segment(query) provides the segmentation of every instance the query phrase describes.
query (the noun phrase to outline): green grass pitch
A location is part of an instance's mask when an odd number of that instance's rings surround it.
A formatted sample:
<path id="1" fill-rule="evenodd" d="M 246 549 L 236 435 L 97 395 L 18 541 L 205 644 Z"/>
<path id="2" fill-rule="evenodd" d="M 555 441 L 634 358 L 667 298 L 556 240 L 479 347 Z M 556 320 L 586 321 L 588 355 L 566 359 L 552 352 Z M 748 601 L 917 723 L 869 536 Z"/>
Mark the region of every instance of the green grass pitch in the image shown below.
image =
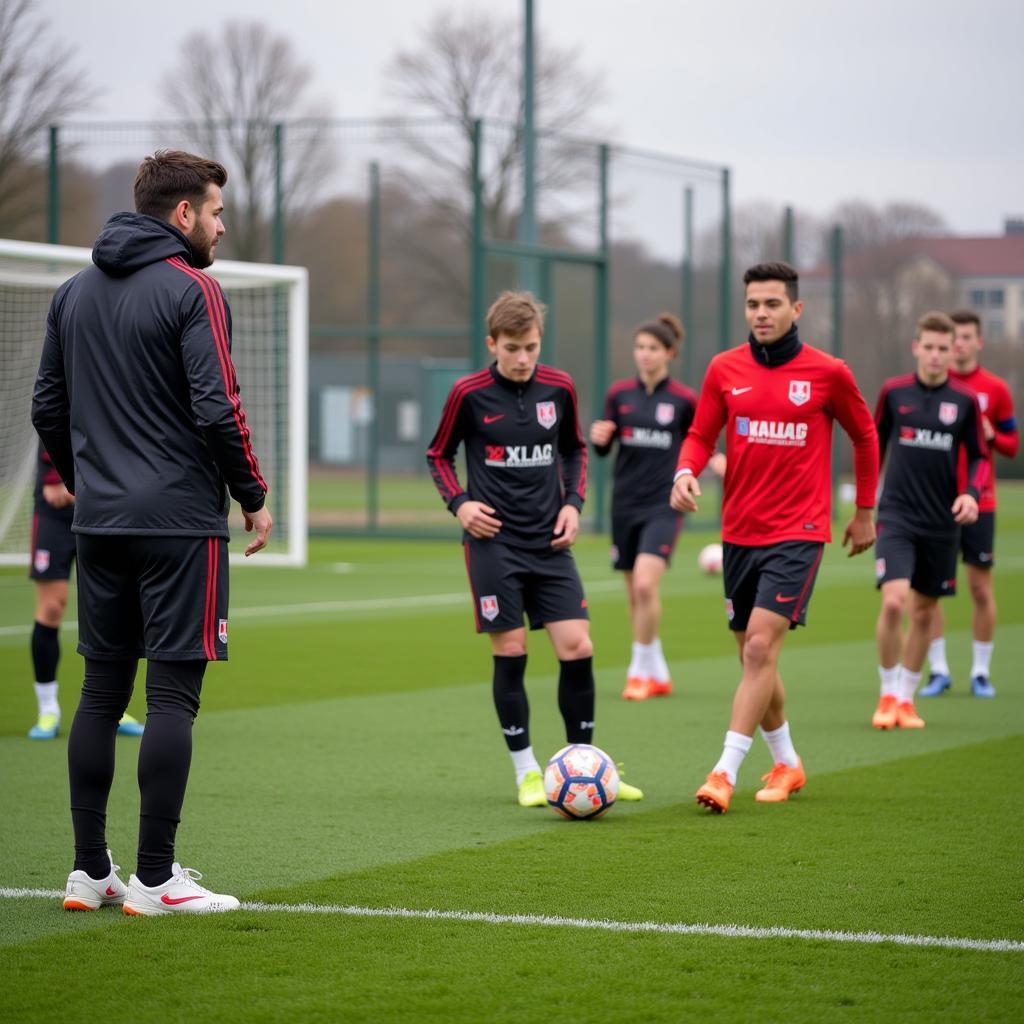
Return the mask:
<path id="1" fill-rule="evenodd" d="M 35 714 L 27 641 L 34 594 L 21 569 L 0 571 L 0 1018 L 13 1021 L 554 1021 L 1010 1021 L 1024 1004 L 1024 800 L 1024 487 L 1002 487 L 996 568 L 1000 618 L 993 672 L 998 699 L 978 702 L 968 695 L 970 601 L 963 595 L 946 603 L 954 692 L 918 705 L 928 724 L 921 733 L 875 733 L 868 723 L 878 694 L 873 633 L 877 607 L 870 554 L 849 561 L 835 544 L 825 558 L 806 628 L 790 635 L 781 662 L 794 738 L 809 772 L 808 788 L 787 804 L 758 806 L 752 796 L 770 760 L 758 737 L 727 816 L 714 818 L 694 805 L 693 793 L 718 754 L 739 669 L 722 610 L 720 581 L 696 573 L 695 553 L 710 535 L 685 531 L 664 588 L 664 643 L 677 686 L 671 699 L 630 706 L 619 699 L 630 644 L 621 580 L 607 567 L 607 541 L 587 536 L 576 547 L 592 613 L 598 692 L 596 741 L 621 761 L 648 798 L 591 823 L 566 823 L 545 809 L 520 809 L 490 700 L 488 643 L 475 635 L 458 538 L 432 542 L 315 540 L 305 571 L 246 567 L 232 576 L 231 662 L 208 669 L 178 852 L 213 885 L 250 902 L 290 907 L 194 919 L 134 920 L 114 911 L 66 915 L 54 898 L 9 895 L 13 889 L 62 889 L 71 858 L 65 735 L 49 745 L 24 738 Z M 545 755 L 562 744 L 553 659 L 543 637 L 533 633 L 528 676 L 535 749 Z M 133 869 L 137 818 L 134 739 L 121 738 L 107 832 L 124 877 Z M 757 934 L 755 928 L 1012 941 L 1005 950 Z M 73 714 L 82 667 L 68 627 L 60 673 L 65 732 Z M 131 710 L 143 716 L 142 670 Z"/>

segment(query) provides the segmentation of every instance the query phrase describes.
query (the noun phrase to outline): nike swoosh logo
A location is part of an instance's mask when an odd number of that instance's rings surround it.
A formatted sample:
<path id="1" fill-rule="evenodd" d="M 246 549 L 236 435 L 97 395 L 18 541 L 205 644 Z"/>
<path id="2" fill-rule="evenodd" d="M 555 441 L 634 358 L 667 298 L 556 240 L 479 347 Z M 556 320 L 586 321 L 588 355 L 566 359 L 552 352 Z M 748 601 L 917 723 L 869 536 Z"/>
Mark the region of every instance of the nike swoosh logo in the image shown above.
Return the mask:
<path id="1" fill-rule="evenodd" d="M 797 600 L 799 595 L 795 595 L 786 597 L 777 592 L 775 600 L 779 603 L 788 603 Z"/>
<path id="2" fill-rule="evenodd" d="M 485 425 L 490 424 L 499 420 L 503 418 L 505 414 L 497 414 L 499 415 L 490 416 L 486 415 L 482 418 Z"/>
<path id="3" fill-rule="evenodd" d="M 116 893 L 112 886 L 108 886 L 105 893 L 108 896 L 115 896 Z"/>
<path id="4" fill-rule="evenodd" d="M 739 388 L 733 387 L 731 390 L 731 394 L 734 396 L 740 395 L 753 389 L 751 385 L 747 387 Z"/>
<path id="5" fill-rule="evenodd" d="M 203 898 L 203 895 L 189 896 L 177 898 L 172 898 L 165 894 L 161 898 L 161 902 L 169 906 L 179 905 L 187 902 Z"/>

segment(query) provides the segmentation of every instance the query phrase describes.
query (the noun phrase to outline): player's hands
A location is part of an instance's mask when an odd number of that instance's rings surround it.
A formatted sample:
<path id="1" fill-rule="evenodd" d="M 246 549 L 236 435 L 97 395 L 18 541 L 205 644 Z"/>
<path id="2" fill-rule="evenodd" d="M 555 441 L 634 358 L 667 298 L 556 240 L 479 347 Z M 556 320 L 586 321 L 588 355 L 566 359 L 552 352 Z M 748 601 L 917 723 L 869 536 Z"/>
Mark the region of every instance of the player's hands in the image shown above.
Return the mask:
<path id="1" fill-rule="evenodd" d="M 495 509 L 481 502 L 470 500 L 459 506 L 456 512 L 456 516 L 465 531 L 477 539 L 490 539 L 497 535 L 502 525 L 501 521 L 494 516 Z"/>
<path id="2" fill-rule="evenodd" d="M 74 495 L 71 494 L 63 483 L 57 484 L 44 484 L 42 490 L 43 497 L 47 504 L 56 509 L 62 509 L 74 504 Z"/>
<path id="3" fill-rule="evenodd" d="M 727 462 L 726 456 L 720 452 L 715 452 L 709 459 L 708 466 L 715 475 L 720 478 L 724 478 L 726 472 Z"/>
<path id="4" fill-rule="evenodd" d="M 590 431 L 590 442 L 599 447 L 605 447 L 610 443 L 617 429 L 616 423 L 611 420 L 596 420 L 592 425 Z"/>
<path id="5" fill-rule="evenodd" d="M 957 497 L 952 506 L 952 512 L 956 523 L 960 525 L 968 525 L 972 524 L 977 520 L 979 512 L 977 502 L 971 494 L 964 493 Z"/>
<path id="6" fill-rule="evenodd" d="M 863 508 L 858 508 L 845 529 L 842 544 L 845 547 L 849 541 L 851 546 L 848 558 L 859 554 L 868 549 L 874 544 L 876 537 L 876 530 L 871 509 Z"/>
<path id="7" fill-rule="evenodd" d="M 247 558 L 265 547 L 269 539 L 272 528 L 272 518 L 269 509 L 265 506 L 257 512 L 250 513 L 243 511 L 246 532 L 255 532 L 256 536 L 246 548 L 244 553 Z"/>
<path id="8" fill-rule="evenodd" d="M 569 548 L 574 542 L 577 536 L 579 527 L 579 512 L 573 505 L 566 505 L 561 508 L 553 530 L 555 537 L 550 546 L 555 549 Z"/>
<path id="9" fill-rule="evenodd" d="M 996 431 L 988 417 L 983 415 L 981 418 L 984 435 L 987 442 L 991 442 L 995 436 Z"/>
<path id="10" fill-rule="evenodd" d="M 680 476 L 674 482 L 670 498 L 671 507 L 677 511 L 684 512 L 695 512 L 699 509 L 696 500 L 702 494 L 698 481 L 693 474 L 688 473 Z"/>

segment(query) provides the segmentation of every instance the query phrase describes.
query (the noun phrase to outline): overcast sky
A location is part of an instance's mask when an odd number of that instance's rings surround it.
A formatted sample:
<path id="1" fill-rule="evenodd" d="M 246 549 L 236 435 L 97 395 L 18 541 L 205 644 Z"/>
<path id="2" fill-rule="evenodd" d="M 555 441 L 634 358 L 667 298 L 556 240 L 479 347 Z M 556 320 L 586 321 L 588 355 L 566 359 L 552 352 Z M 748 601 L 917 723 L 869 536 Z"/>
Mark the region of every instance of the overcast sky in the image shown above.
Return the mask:
<path id="1" fill-rule="evenodd" d="M 612 141 L 723 163 L 733 168 L 736 201 L 762 198 L 822 213 L 846 198 L 917 200 L 938 210 L 959 234 L 1000 234 L 1004 215 L 1024 215 L 1024 2 L 1014 0 L 774 0 L 535 0 L 539 30 L 560 44 L 577 46 L 585 65 L 604 75 L 608 102 L 598 116 L 610 129 Z M 167 115 L 159 95 L 159 79 L 174 62 L 181 37 L 200 29 L 216 37 L 228 18 L 258 19 L 291 38 L 300 56 L 314 67 L 316 92 L 331 99 L 337 116 L 358 117 L 394 112 L 384 88 L 383 68 L 397 49 L 414 47 L 420 30 L 439 9 L 474 6 L 466 0 L 231 0 L 159 3 L 118 0 L 39 0 L 58 37 L 75 47 L 102 95 L 82 119 L 133 119 Z M 523 0 L 486 0 L 486 7 L 517 17 Z M 518 60 L 517 41 L 510 41 L 509 60 Z"/>

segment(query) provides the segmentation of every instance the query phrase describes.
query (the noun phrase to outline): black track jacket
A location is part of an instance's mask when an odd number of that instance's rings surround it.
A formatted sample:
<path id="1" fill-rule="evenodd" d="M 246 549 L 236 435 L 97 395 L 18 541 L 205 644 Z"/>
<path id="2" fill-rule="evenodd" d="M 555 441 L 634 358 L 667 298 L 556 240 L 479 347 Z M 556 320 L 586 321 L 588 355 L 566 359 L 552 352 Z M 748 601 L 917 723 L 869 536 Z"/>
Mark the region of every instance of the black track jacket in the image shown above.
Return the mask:
<path id="1" fill-rule="evenodd" d="M 32 406 L 32 421 L 63 480 L 76 497 L 73 529 L 79 533 L 176 536 L 227 536 L 228 491 L 248 513 L 261 509 L 266 489 L 251 442 L 231 358 L 231 312 L 216 281 L 192 266 L 192 250 L 185 236 L 165 222 L 142 214 L 120 213 L 108 220 L 93 249 L 93 264 L 63 284 L 53 297 Z"/>

